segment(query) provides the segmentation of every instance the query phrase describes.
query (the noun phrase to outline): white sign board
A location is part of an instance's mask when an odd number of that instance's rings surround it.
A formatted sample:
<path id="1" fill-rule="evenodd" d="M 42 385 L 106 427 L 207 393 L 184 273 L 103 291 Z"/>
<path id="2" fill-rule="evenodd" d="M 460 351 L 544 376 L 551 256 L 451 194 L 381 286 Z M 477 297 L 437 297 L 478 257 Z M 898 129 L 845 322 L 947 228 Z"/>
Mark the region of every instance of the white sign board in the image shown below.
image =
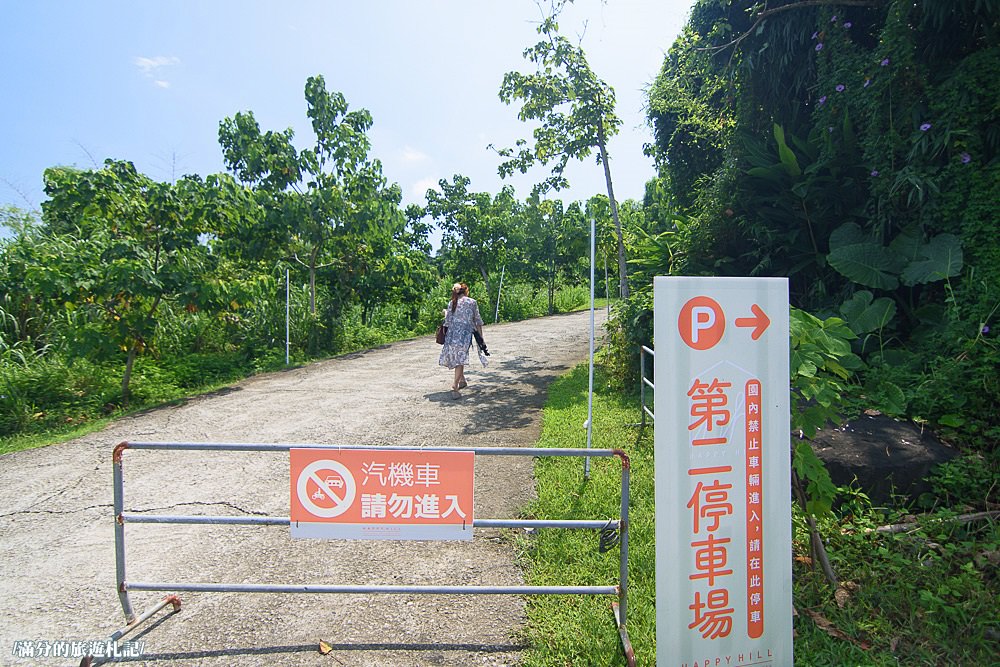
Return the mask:
<path id="1" fill-rule="evenodd" d="M 710 278 L 658 277 L 654 279 L 655 404 L 655 446 L 657 667 L 758 666 L 792 666 L 791 532 L 788 290 L 784 278 Z"/>

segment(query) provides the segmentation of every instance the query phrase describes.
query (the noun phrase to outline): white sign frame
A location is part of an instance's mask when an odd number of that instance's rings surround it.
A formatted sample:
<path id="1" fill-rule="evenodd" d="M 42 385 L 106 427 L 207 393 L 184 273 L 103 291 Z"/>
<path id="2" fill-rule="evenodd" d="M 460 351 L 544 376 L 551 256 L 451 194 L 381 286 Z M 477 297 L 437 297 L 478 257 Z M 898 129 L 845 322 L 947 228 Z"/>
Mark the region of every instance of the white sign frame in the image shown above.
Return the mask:
<path id="1" fill-rule="evenodd" d="M 707 665 L 784 667 L 792 665 L 791 531 L 788 286 L 785 278 L 722 278 L 660 277 L 654 278 L 655 404 L 657 666 L 690 667 Z"/>

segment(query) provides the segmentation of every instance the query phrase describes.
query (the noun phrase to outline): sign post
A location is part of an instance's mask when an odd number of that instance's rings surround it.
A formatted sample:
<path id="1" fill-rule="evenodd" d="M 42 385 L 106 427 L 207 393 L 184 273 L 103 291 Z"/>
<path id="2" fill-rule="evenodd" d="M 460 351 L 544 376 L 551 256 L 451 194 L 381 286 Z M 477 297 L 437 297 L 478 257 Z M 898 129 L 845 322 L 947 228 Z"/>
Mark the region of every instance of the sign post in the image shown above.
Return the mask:
<path id="1" fill-rule="evenodd" d="M 657 666 L 680 667 L 708 665 L 785 667 L 792 664 L 791 519 L 789 421 L 789 340 L 787 280 L 780 278 L 712 278 L 658 277 L 654 279 L 654 337 L 656 345 L 655 402 Z"/>
<path id="2" fill-rule="evenodd" d="M 290 521 L 292 537 L 329 539 L 456 540 L 471 540 L 473 535 L 474 453 L 470 451 L 359 449 L 294 449 L 290 449 Z"/>

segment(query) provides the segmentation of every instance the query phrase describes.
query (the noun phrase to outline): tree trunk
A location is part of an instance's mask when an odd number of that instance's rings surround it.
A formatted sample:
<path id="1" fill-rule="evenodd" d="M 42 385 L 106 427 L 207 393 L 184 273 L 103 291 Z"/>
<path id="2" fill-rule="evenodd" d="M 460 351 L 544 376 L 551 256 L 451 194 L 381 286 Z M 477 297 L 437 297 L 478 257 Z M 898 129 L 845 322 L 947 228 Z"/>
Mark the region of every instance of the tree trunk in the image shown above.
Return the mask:
<path id="1" fill-rule="evenodd" d="M 810 529 L 811 551 L 816 561 L 818 561 L 829 583 L 836 589 L 839 585 L 839 579 L 833 569 L 814 516 L 808 512 L 806 495 L 795 469 L 791 470 L 791 479 L 794 493 L 806 518 Z"/>
<path id="2" fill-rule="evenodd" d="M 479 265 L 479 270 L 484 282 L 486 291 L 487 299 L 492 299 L 492 292 L 487 270 L 483 265 Z"/>
<path id="3" fill-rule="evenodd" d="M 130 396 L 130 388 L 129 390 L 131 376 L 135 360 L 137 356 L 137 351 L 138 343 L 132 342 L 129 347 L 127 355 L 126 365 L 122 381 L 122 403 L 123 407 L 128 407 Z"/>
<path id="4" fill-rule="evenodd" d="M 140 344 L 145 345 L 145 340 L 137 335 L 135 339 L 130 343 L 127 355 L 126 365 L 122 381 L 122 395 L 123 407 L 127 407 L 130 399 L 130 384 L 131 376 L 135 360 L 138 354 Z M 155 322 L 154 317 L 163 296 L 157 296 L 154 300 L 146 317 L 147 323 L 151 322 Z"/>
<path id="5" fill-rule="evenodd" d="M 548 314 L 550 315 L 554 314 L 554 295 L 555 273 L 554 268 L 550 265 L 547 279 L 548 295 Z"/>
<path id="6" fill-rule="evenodd" d="M 318 253 L 318 249 L 314 249 L 310 254 L 309 271 L 310 293 L 310 314 L 315 316 L 316 310 L 316 261 Z"/>
<path id="7" fill-rule="evenodd" d="M 617 204 L 614 196 L 609 162 L 607 152 L 603 123 L 599 121 L 597 126 L 598 138 L 598 145 L 604 169 L 607 188 L 613 221 L 615 225 L 617 235 L 620 290 L 621 298 L 629 298 L 629 288 L 627 279 L 625 249 L 624 248 L 622 231 Z"/>

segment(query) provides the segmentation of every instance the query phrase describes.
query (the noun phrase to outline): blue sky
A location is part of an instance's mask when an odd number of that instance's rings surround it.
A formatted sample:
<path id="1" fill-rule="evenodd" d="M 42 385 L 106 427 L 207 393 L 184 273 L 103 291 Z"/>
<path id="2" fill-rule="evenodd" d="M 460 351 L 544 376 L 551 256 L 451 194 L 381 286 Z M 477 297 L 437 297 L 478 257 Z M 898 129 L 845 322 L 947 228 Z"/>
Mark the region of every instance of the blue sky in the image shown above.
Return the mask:
<path id="1" fill-rule="evenodd" d="M 534 69 L 520 54 L 538 40 L 539 7 L 531 0 L 384 0 L 263 2 L 251 0 L 94 1 L 0 0 L 0 74 L 5 98 L 0 107 L 0 204 L 36 208 L 44 199 L 41 174 L 48 166 L 67 165 L 89 168 L 109 157 L 130 160 L 149 177 L 166 181 L 190 172 L 205 175 L 225 170 L 217 137 L 219 121 L 240 111 L 252 110 L 263 130 L 294 129 L 299 148 L 312 145 L 303 92 L 307 76 L 323 74 L 329 89 L 342 91 L 352 108 L 367 108 L 374 117 L 372 156 L 382 160 L 385 177 L 401 186 L 405 203 L 424 203 L 424 191 L 458 172 L 470 177 L 472 190 L 495 192 L 504 184 L 497 175 L 498 158 L 486 145 L 511 146 L 517 138 L 530 138 L 531 127 L 517 120 L 517 107 L 503 105 L 497 95 L 505 71 Z M 559 23 L 563 34 L 581 42 L 594 72 L 615 88 L 622 129 L 609 145 L 617 198 L 641 198 L 644 184 L 655 172 L 641 145 L 652 140 L 645 118 L 643 89 L 654 80 L 664 56 L 685 22 L 692 0 L 578 0 L 566 8 Z M 605 191 L 602 170 L 589 159 L 566 171 L 573 188 L 559 196 L 567 202 Z M 511 181 L 522 199 L 544 170 Z"/>

